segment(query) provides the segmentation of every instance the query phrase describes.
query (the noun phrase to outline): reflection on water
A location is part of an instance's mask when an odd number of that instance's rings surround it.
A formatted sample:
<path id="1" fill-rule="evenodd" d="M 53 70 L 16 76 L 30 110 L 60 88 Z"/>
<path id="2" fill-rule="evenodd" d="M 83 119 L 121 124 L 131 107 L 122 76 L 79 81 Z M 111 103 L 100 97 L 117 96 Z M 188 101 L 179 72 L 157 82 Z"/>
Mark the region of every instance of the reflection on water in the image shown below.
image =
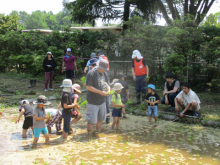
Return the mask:
<path id="1" fill-rule="evenodd" d="M 121 120 L 121 130 L 117 131 L 111 130 L 111 125 L 103 125 L 104 129 L 102 133 L 97 133 L 90 137 L 86 134 L 85 111 L 82 111 L 83 119 L 74 126 L 75 134 L 69 136 L 68 141 L 63 141 L 60 135 L 56 135 L 53 127 L 53 133 L 50 137 L 50 145 L 45 145 L 43 136 L 40 137 L 39 143 L 36 149 L 32 149 L 32 131 L 28 129 L 28 135 L 26 139 L 21 138 L 22 124 L 22 120 L 19 124 L 15 124 L 8 118 L 1 118 L 0 121 L 2 126 L 0 129 L 0 162 L 9 162 L 9 164 L 26 164 L 31 163 L 36 164 L 40 164 L 44 163 L 49 164 L 67 164 L 71 163 L 76 164 L 114 164 L 118 163 L 125 164 L 206 164 L 220 164 L 220 129 L 207 128 L 196 125 L 188 125 L 160 120 L 157 124 L 148 122 L 146 117 L 129 116 L 131 118 Z"/>

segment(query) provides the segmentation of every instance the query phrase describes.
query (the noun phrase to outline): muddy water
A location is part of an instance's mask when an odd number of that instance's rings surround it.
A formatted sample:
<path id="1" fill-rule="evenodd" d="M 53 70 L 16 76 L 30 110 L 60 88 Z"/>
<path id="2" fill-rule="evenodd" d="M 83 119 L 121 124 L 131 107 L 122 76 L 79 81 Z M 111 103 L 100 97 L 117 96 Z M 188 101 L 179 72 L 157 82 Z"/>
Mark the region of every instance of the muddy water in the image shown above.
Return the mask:
<path id="1" fill-rule="evenodd" d="M 103 132 L 94 134 L 91 138 L 87 136 L 86 131 L 85 110 L 82 111 L 83 119 L 72 127 L 76 132 L 76 133 L 68 137 L 68 141 L 64 142 L 59 135 L 52 134 L 50 137 L 50 145 L 45 145 L 43 136 L 41 135 L 37 149 L 33 149 L 31 144 L 33 140 L 32 135 L 32 131 L 28 129 L 28 136 L 25 140 L 21 138 L 21 131 L 23 120 L 18 124 L 14 123 L 17 115 L 5 112 L 0 118 L 1 127 L 0 128 L 0 164 L 83 164 L 191 164 L 220 164 L 220 130 L 216 129 L 203 127 L 196 125 L 187 125 L 161 120 L 156 124 L 154 123 L 149 123 L 146 117 L 128 116 L 131 118 L 121 120 L 121 130 L 117 131 L 111 130 L 111 125 L 103 125 Z"/>

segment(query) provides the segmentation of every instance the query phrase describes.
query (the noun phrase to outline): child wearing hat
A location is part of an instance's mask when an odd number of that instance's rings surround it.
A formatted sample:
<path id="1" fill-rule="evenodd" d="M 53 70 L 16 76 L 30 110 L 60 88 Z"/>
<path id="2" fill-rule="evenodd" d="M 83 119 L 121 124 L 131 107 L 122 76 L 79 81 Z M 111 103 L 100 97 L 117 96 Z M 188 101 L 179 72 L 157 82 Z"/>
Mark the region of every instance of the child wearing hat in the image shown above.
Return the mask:
<path id="1" fill-rule="evenodd" d="M 44 106 L 46 105 L 50 105 L 50 102 L 48 102 L 46 97 L 44 95 L 40 95 L 39 97 L 38 95 L 37 101 L 33 102 L 34 104 L 38 104 L 37 105 L 34 109 L 34 111 L 33 116 L 34 114 L 33 120 L 34 136 L 34 140 L 33 145 L 36 146 L 39 139 L 40 134 L 41 134 L 42 132 L 45 137 L 46 143 L 49 143 L 49 137 L 48 130 L 46 126 L 46 121 L 44 121 L 48 119 L 48 116 L 47 118 L 45 110 Z"/>
<path id="2" fill-rule="evenodd" d="M 122 118 L 122 108 L 125 108 L 125 106 L 122 102 L 120 94 L 123 88 L 122 84 L 120 83 L 115 83 L 114 86 L 113 90 L 115 90 L 115 92 L 113 95 L 112 93 L 111 104 L 113 106 L 112 113 L 113 121 L 112 125 L 112 129 L 115 129 L 115 125 L 117 130 L 118 128 L 119 130 L 120 120 L 121 116 Z"/>
<path id="3" fill-rule="evenodd" d="M 151 119 L 153 115 L 155 119 L 155 123 L 157 121 L 158 115 L 158 110 L 157 106 L 159 101 L 160 101 L 160 99 L 157 93 L 155 92 L 156 90 L 155 86 L 153 84 L 149 84 L 148 87 L 148 95 L 146 97 L 146 101 L 148 104 L 148 110 L 149 122 L 151 122 Z"/>
<path id="4" fill-rule="evenodd" d="M 21 103 L 21 107 L 19 109 L 20 113 L 18 118 L 16 122 L 17 123 L 19 123 L 21 117 L 23 114 L 25 119 L 23 123 L 22 138 L 26 138 L 26 134 L 28 129 L 31 128 L 34 133 L 33 124 L 33 107 L 31 106 L 30 105 L 28 100 L 22 100 Z"/>

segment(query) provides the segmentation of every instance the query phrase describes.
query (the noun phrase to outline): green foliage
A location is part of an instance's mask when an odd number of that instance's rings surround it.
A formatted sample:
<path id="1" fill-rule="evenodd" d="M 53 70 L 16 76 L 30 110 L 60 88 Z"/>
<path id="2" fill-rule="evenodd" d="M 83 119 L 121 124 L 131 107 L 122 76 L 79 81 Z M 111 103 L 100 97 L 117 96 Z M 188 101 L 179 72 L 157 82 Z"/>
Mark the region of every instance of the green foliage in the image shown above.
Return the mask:
<path id="1" fill-rule="evenodd" d="M 163 67 L 166 73 L 167 72 L 171 72 L 177 76 L 175 77 L 177 77 L 181 80 L 185 80 L 187 67 L 186 62 L 186 57 L 185 59 L 184 55 L 180 55 L 176 53 L 172 53 L 174 54 L 171 54 L 164 59 L 164 63 Z"/>
<path id="2" fill-rule="evenodd" d="M 81 77 L 79 81 L 82 85 L 86 83 L 86 77 L 84 76 L 82 77 Z"/>

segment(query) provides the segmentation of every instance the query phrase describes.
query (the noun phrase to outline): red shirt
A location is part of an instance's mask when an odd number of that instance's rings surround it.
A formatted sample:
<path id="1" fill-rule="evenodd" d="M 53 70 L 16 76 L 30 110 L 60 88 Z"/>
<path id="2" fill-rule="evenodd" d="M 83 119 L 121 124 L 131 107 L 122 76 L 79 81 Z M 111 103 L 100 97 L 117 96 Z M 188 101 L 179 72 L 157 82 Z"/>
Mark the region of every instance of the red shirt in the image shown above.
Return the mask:
<path id="1" fill-rule="evenodd" d="M 138 63 L 136 59 L 134 59 L 134 72 L 136 76 L 142 76 L 147 74 L 146 71 L 146 66 L 144 66 L 142 60 L 143 62 L 143 57 Z"/>

